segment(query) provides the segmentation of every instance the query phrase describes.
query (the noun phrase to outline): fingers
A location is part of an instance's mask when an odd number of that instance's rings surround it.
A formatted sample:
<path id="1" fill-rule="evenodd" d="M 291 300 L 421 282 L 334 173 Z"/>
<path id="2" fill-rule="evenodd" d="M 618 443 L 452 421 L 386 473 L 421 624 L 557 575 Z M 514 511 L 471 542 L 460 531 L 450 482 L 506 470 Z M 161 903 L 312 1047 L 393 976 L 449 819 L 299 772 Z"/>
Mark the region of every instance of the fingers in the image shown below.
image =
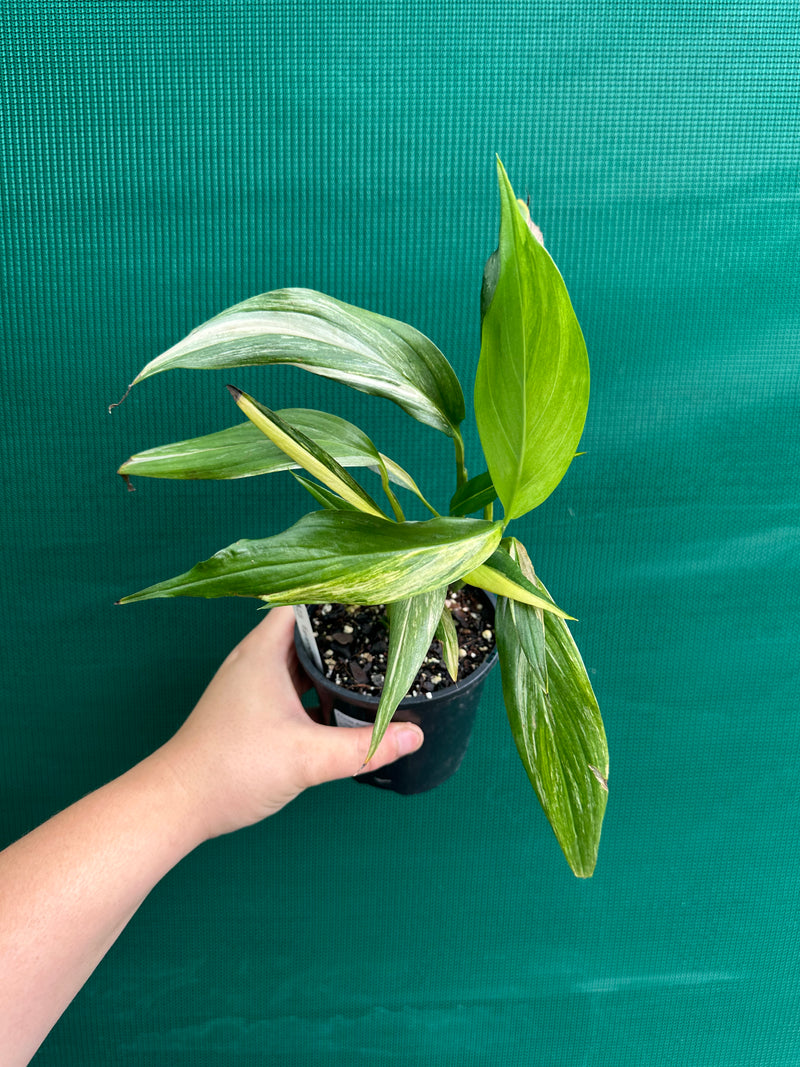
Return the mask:
<path id="1" fill-rule="evenodd" d="M 364 762 L 372 740 L 372 727 L 354 728 L 341 728 L 325 726 L 312 722 L 305 709 L 302 713 L 298 704 L 297 714 L 314 733 L 306 735 L 302 762 L 306 784 L 311 785 L 375 770 L 419 749 L 424 741 L 423 731 L 413 723 L 390 723 L 375 754 L 368 764 Z M 268 615 L 245 639 L 245 643 L 253 641 L 253 651 L 262 656 L 265 652 L 287 667 L 295 689 L 300 694 L 309 684 L 297 661 L 294 646 L 294 613 L 291 607 L 279 607 L 271 610 Z"/>

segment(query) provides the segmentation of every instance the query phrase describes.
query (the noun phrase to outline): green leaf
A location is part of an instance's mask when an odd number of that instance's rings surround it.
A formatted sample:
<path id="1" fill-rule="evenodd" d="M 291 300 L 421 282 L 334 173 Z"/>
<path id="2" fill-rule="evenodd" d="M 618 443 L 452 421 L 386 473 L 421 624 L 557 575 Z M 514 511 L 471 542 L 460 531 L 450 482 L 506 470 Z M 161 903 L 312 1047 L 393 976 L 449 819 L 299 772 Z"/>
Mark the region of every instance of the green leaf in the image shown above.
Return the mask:
<path id="1" fill-rule="evenodd" d="M 521 760 L 559 843 L 575 875 L 589 878 L 594 871 L 608 793 L 608 751 L 601 715 L 583 662 L 566 623 L 551 613 L 542 613 L 546 650 L 546 688 L 539 670 L 532 666 L 523 647 L 520 624 L 526 613 L 538 611 L 518 604 L 512 614 L 500 605 L 495 624 L 504 697 L 511 729 Z M 528 562 L 530 580 L 544 591 Z"/>
<path id="2" fill-rule="evenodd" d="M 500 524 L 474 519 L 433 518 L 424 522 L 397 523 L 359 512 L 324 511 L 310 513 L 282 533 L 265 539 L 238 541 L 181 575 L 156 584 L 122 599 L 121 603 L 162 597 L 185 596 L 251 596 L 273 605 L 327 602 L 366 604 L 391 603 L 455 581 L 493 552 L 502 536 Z"/>
<path id="3" fill-rule="evenodd" d="M 459 648 L 457 631 L 450 610 L 446 606 L 442 609 L 441 616 L 436 631 L 436 635 L 442 646 L 442 654 L 448 673 L 453 681 L 457 681 L 459 662 Z"/>
<path id="4" fill-rule="evenodd" d="M 561 275 L 550 257 L 529 230 L 502 165 L 498 159 L 501 212 L 499 255 L 484 286 L 484 303 L 496 269 L 496 283 L 483 319 L 481 352 L 476 376 L 474 400 L 477 425 L 488 468 L 504 509 L 506 522 L 540 505 L 562 479 L 574 455 L 584 426 L 589 397 L 589 366 L 583 337 Z"/>
<path id="5" fill-rule="evenodd" d="M 384 517 L 378 506 L 370 496 L 334 458 L 311 439 L 294 428 L 269 409 L 235 387 L 227 386 L 237 405 L 258 429 L 291 458 L 335 493 L 360 510 L 380 517 Z"/>
<path id="6" fill-rule="evenodd" d="M 496 624 L 515 634 L 530 666 L 545 692 L 548 688 L 547 673 L 544 613 L 542 608 L 526 604 L 506 596 L 498 596 L 496 608 Z M 502 553 L 507 553 L 518 566 L 521 560 L 520 572 L 528 584 L 534 588 L 532 581 L 526 576 L 535 574 L 524 546 L 514 538 L 504 538 L 493 558 Z"/>
<path id="7" fill-rule="evenodd" d="M 480 316 L 482 324 L 491 303 L 498 280 L 500 268 L 500 253 L 497 249 L 490 254 L 485 264 L 480 297 Z"/>
<path id="8" fill-rule="evenodd" d="M 450 502 L 450 515 L 467 515 L 483 509 L 494 501 L 498 497 L 491 478 L 487 471 L 482 474 L 475 476 L 456 490 Z"/>
<path id="9" fill-rule="evenodd" d="M 223 480 L 244 478 L 293 469 L 301 466 L 275 445 L 250 421 L 218 432 L 149 449 L 130 457 L 117 471 L 123 477 L 138 476 L 177 479 L 204 479 Z M 343 467 L 367 467 L 379 473 L 384 467 L 391 482 L 412 492 L 433 514 L 437 514 L 424 497 L 412 477 L 393 460 L 379 452 L 367 435 L 353 424 L 333 414 L 304 408 L 289 408 L 276 411 L 278 416 L 308 437 L 327 452 Z"/>
<path id="10" fill-rule="evenodd" d="M 180 479 L 238 479 L 295 468 L 299 466 L 249 421 L 218 432 L 153 448 L 132 456 L 119 469 L 119 474 Z M 353 424 L 335 415 L 311 409 L 289 408 L 276 411 L 279 417 L 310 438 L 345 467 L 379 466 L 380 455 L 369 437 Z M 402 474 L 395 481 L 403 485 Z"/>
<path id="11" fill-rule="evenodd" d="M 462 578 L 466 583 L 480 587 L 499 596 L 505 596 L 543 609 L 564 618 L 571 618 L 557 606 L 541 587 L 533 584 L 527 579 L 516 562 L 510 558 L 507 551 L 499 549 L 474 570 Z"/>
<path id="12" fill-rule="evenodd" d="M 311 289 L 289 288 L 262 294 L 235 305 L 192 331 L 187 337 L 146 365 L 133 381 L 132 386 L 157 373 L 175 368 L 216 369 L 262 364 L 290 364 L 370 394 L 390 399 L 413 417 L 453 437 L 460 437 L 459 426 L 464 417 L 464 398 L 458 379 L 442 353 L 429 339 L 409 325 L 348 304 Z"/>
<path id="13" fill-rule="evenodd" d="M 310 493 L 312 497 L 326 509 L 332 510 L 361 511 L 356 506 L 348 502 L 326 487 L 292 470 L 292 475 L 297 482 Z"/>
<path id="14" fill-rule="evenodd" d="M 393 603 L 389 606 L 389 643 L 386 674 L 376 715 L 371 744 L 365 762 L 373 756 L 400 702 L 407 694 L 428 651 L 441 614 L 448 587 L 444 586 L 425 593 Z"/>

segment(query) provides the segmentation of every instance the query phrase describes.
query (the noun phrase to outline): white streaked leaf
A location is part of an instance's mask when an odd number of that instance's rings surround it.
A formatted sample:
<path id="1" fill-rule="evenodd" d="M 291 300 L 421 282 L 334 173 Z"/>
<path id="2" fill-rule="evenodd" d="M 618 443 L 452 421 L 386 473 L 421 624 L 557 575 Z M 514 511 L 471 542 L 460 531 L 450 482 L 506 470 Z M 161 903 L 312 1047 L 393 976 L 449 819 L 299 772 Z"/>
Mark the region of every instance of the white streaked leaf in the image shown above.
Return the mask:
<path id="1" fill-rule="evenodd" d="M 299 466 L 248 421 L 214 433 L 149 449 L 130 457 L 119 469 L 119 474 L 180 479 L 237 479 L 291 469 Z M 304 434 L 329 453 L 344 467 L 377 466 L 380 455 L 369 437 L 353 424 L 333 414 L 304 408 L 288 408 L 275 411 L 278 416 Z"/>
<path id="2" fill-rule="evenodd" d="M 280 449 L 333 492 L 358 509 L 367 513 L 383 517 L 383 513 L 371 497 L 333 457 L 311 439 L 295 429 L 269 409 L 235 387 L 228 386 L 238 406 L 256 427 L 263 433 Z"/>
<path id="3" fill-rule="evenodd" d="M 441 616 L 436 631 L 436 635 L 442 646 L 442 656 L 449 674 L 454 683 L 457 679 L 459 663 L 459 647 L 457 630 L 450 611 L 446 606 L 442 609 Z"/>
<path id="4" fill-rule="evenodd" d="M 571 617 L 557 607 L 546 592 L 531 583 L 522 572 L 518 564 L 510 558 L 507 551 L 499 549 L 475 570 L 464 576 L 464 581 L 500 596 L 510 597 L 565 618 Z"/>
<path id="5" fill-rule="evenodd" d="M 460 437 L 459 426 L 464 417 L 463 393 L 453 369 L 433 342 L 409 325 L 354 306 L 310 289 L 288 288 L 256 296 L 235 305 L 193 330 L 187 337 L 146 365 L 133 381 L 132 386 L 157 373 L 177 368 L 216 369 L 253 365 L 290 364 L 365 392 L 392 400 L 413 417 L 451 436 Z"/>
<path id="6" fill-rule="evenodd" d="M 595 866 L 608 792 L 608 750 L 602 718 L 583 662 L 566 623 L 552 613 L 542 612 L 546 655 L 546 686 L 541 671 L 531 665 L 518 624 L 531 609 L 520 603 L 514 614 L 499 609 L 495 622 L 504 698 L 511 729 L 521 760 L 565 856 L 577 877 L 590 877 Z M 519 560 L 530 581 L 547 593 L 524 555 Z"/>
<path id="7" fill-rule="evenodd" d="M 252 422 L 248 421 L 221 431 L 156 447 L 131 456 L 117 471 L 122 477 L 138 476 L 171 479 L 232 480 L 295 469 L 300 466 L 273 443 Z M 366 467 L 378 473 L 383 465 L 391 482 L 413 493 L 431 511 L 436 514 L 411 476 L 393 460 L 379 451 L 366 434 L 353 424 L 335 415 L 313 409 L 289 408 L 276 411 L 278 416 L 311 439 L 328 453 L 343 467 Z"/>
<path id="8" fill-rule="evenodd" d="M 238 541 L 181 575 L 156 584 L 122 599 L 122 603 L 162 597 L 185 596 L 213 597 L 224 596 L 258 597 L 272 605 L 326 602 L 365 604 L 391 603 L 456 581 L 494 551 L 501 537 L 501 524 L 474 519 L 433 518 L 424 522 L 397 523 L 360 512 L 324 511 L 309 513 L 287 530 L 266 539 Z"/>
<path id="9" fill-rule="evenodd" d="M 407 694 L 430 646 L 443 607 L 447 586 L 389 604 L 389 643 L 386 674 L 376 715 L 371 744 L 365 762 L 373 756 L 398 705 Z"/>
<path id="10" fill-rule="evenodd" d="M 497 598 L 496 615 L 496 625 L 515 635 L 532 669 L 535 673 L 544 691 L 548 689 L 546 654 L 544 612 L 542 608 L 533 606 L 506 596 L 501 596 Z M 504 538 L 494 556 L 506 551 L 515 563 L 519 565 L 523 576 L 531 585 L 535 576 L 528 554 L 523 545 L 514 538 Z"/>

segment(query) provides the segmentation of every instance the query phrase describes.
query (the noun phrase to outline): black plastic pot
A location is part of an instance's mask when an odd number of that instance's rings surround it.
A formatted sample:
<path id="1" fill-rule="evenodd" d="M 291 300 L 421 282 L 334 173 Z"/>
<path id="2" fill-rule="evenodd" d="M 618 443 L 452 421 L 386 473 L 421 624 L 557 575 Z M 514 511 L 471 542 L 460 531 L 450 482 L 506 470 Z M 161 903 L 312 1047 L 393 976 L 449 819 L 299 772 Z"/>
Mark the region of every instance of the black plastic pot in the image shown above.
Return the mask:
<path id="1" fill-rule="evenodd" d="M 357 776 L 356 781 L 408 795 L 433 789 L 455 773 L 462 761 L 467 749 L 484 682 L 498 660 L 496 647 L 487 659 L 465 679 L 430 695 L 404 698 L 393 717 L 393 721 L 410 721 L 420 726 L 425 734 L 424 744 L 418 751 L 374 772 Z M 350 727 L 374 723 L 379 702 L 377 698 L 365 696 L 339 686 L 327 679 L 311 660 L 296 634 L 296 646 L 299 659 L 319 697 L 322 721 L 328 725 Z M 482 590 L 481 595 L 489 604 L 493 619 L 494 603 Z"/>

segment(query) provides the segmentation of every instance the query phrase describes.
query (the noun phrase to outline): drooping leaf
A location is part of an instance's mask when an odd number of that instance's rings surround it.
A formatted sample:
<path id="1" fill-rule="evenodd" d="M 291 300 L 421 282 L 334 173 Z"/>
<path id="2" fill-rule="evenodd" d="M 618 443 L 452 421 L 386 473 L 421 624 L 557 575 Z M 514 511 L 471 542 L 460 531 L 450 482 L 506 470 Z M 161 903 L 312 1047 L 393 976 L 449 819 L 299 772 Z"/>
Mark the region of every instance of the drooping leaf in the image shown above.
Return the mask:
<path id="1" fill-rule="evenodd" d="M 489 470 L 508 521 L 540 505 L 562 479 L 573 457 L 584 426 L 589 394 L 589 368 L 585 344 L 562 277 L 546 250 L 535 239 L 522 215 L 502 164 L 498 161 L 501 213 L 500 237 L 494 289 L 483 319 L 481 351 L 476 377 L 474 401 L 479 434 Z"/>
<path id="2" fill-rule="evenodd" d="M 450 515 L 467 515 L 483 509 L 493 502 L 498 496 L 488 471 L 472 478 L 456 490 L 450 502 Z"/>
<path id="3" fill-rule="evenodd" d="M 386 674 L 377 711 L 371 743 L 365 762 L 373 756 L 398 705 L 408 692 L 428 650 L 441 615 L 447 588 L 443 587 L 392 603 L 389 607 L 389 643 Z"/>
<path id="4" fill-rule="evenodd" d="M 264 364 L 291 364 L 370 394 L 387 398 L 420 421 L 454 437 L 460 437 L 459 426 L 464 417 L 464 396 L 452 367 L 432 341 L 409 325 L 348 304 L 313 290 L 290 287 L 253 297 L 229 308 L 195 329 L 184 339 L 145 366 L 133 381 L 132 386 L 159 372 L 178 368 L 215 369 Z"/>
<path id="5" fill-rule="evenodd" d="M 233 386 L 228 387 L 237 405 L 257 428 L 277 446 L 304 469 L 313 475 L 332 491 L 360 510 L 373 515 L 384 517 L 378 506 L 370 496 L 334 458 L 311 439 L 280 418 L 276 413 Z"/>
<path id="6" fill-rule="evenodd" d="M 608 793 L 608 749 L 602 719 L 583 661 L 565 622 L 550 613 L 542 613 L 546 651 L 546 689 L 541 671 L 533 667 L 524 648 L 519 626 L 527 612 L 537 610 L 518 603 L 513 613 L 500 608 L 495 620 L 504 698 L 512 732 L 521 760 L 565 856 L 577 877 L 590 877 L 594 870 Z M 529 567 L 528 579 L 545 591 L 522 556 L 522 568 Z"/>
<path id="7" fill-rule="evenodd" d="M 366 604 L 389 603 L 449 584 L 476 566 L 499 545 L 501 524 L 474 519 L 433 518 L 424 522 L 397 523 L 360 512 L 324 511 L 309 513 L 284 532 L 262 540 L 243 540 L 235 543 L 181 575 L 156 584 L 122 599 L 121 603 L 171 596 L 247 596 L 260 598 L 271 605 L 327 602 Z"/>
<path id="8" fill-rule="evenodd" d="M 545 692 L 548 688 L 547 671 L 544 612 L 542 608 L 527 604 L 506 596 L 498 596 L 496 607 L 496 623 L 508 632 L 514 633 L 530 665 Z M 520 570 L 528 583 L 533 584 L 527 576 L 534 574 L 532 565 L 523 544 L 513 538 L 504 538 L 493 558 L 502 553 L 508 554 L 513 562 L 520 566 Z"/>
<path id="9" fill-rule="evenodd" d="M 571 618 L 557 606 L 542 587 L 534 585 L 527 579 L 517 563 L 509 556 L 508 551 L 497 550 L 478 567 L 468 574 L 464 575 L 464 581 L 500 596 L 510 597 L 564 618 Z"/>
<path id="10" fill-rule="evenodd" d="M 442 645 L 442 656 L 449 674 L 453 682 L 457 680 L 459 661 L 459 648 L 457 631 L 450 611 L 446 606 L 442 609 L 441 616 L 436 631 L 436 636 Z"/>

